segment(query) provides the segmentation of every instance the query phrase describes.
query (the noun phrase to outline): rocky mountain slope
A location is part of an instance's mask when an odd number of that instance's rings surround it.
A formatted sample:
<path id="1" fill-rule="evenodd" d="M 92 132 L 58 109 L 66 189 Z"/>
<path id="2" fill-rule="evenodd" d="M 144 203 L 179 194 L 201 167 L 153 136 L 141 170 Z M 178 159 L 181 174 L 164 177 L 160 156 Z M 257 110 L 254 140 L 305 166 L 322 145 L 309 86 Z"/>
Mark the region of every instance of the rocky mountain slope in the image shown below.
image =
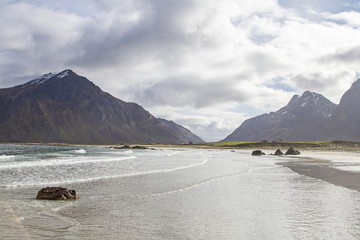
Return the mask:
<path id="1" fill-rule="evenodd" d="M 164 125 L 164 121 L 156 118 L 136 103 L 128 103 L 118 99 L 105 92 L 84 77 L 79 76 L 71 70 L 65 70 L 56 74 L 48 74 L 22 85 L 5 89 L 0 89 L 0 142 L 37 142 L 48 143 L 52 142 L 63 143 L 96 144 L 141 143 L 187 143 L 195 139 L 203 141 L 189 131 L 182 132 Z"/>
<path id="2" fill-rule="evenodd" d="M 314 141 L 327 139 L 329 134 L 324 130 L 324 126 L 328 123 L 332 115 L 336 108 L 336 105 L 321 95 L 313 92 L 306 91 L 302 96 L 295 95 L 286 106 L 277 111 L 255 117 L 247 120 L 231 134 L 222 141 L 226 142 L 233 141 L 263 141 L 261 140 L 274 141 L 282 140 L 289 141 Z"/>
<path id="3" fill-rule="evenodd" d="M 177 133 L 180 138 L 181 138 L 183 142 L 194 143 L 204 143 L 206 142 L 199 137 L 195 135 L 190 131 L 184 127 L 172 121 L 169 121 L 164 119 L 158 118 L 158 121 L 160 121 L 161 125 L 166 128 Z"/>
<path id="4" fill-rule="evenodd" d="M 351 87 L 342 97 L 339 104 L 333 113 L 331 118 L 329 122 L 328 122 L 324 131 L 329 134 L 328 140 L 332 140 L 355 141 L 360 141 L 360 79 L 353 83 Z"/>

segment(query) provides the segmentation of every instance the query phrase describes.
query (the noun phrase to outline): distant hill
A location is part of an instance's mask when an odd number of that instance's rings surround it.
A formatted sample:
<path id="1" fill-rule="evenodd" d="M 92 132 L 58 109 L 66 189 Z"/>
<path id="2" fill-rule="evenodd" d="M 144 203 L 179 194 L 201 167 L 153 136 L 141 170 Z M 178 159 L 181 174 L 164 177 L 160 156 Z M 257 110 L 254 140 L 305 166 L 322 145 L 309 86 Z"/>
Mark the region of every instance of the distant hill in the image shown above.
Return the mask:
<path id="1" fill-rule="evenodd" d="M 48 143 L 52 142 L 63 143 L 94 144 L 142 143 L 187 143 L 195 139 L 202 140 L 188 130 L 179 126 L 175 129 L 164 125 L 164 121 L 156 118 L 136 103 L 127 103 L 108 94 L 84 77 L 78 75 L 71 70 L 65 70 L 59 73 L 46 75 L 19 86 L 0 90 L 0 142 L 35 142 Z M 179 131 L 180 127 L 184 131 Z"/>
<path id="2" fill-rule="evenodd" d="M 291 100 L 288 105 L 275 112 L 268 114 L 264 114 L 247 120 L 221 142 L 236 141 L 260 141 L 264 140 L 271 141 L 277 141 L 281 139 L 285 141 L 314 141 L 331 140 L 354 141 L 360 141 L 360 79 L 353 83 L 351 87 L 343 96 L 338 106 L 319 94 L 307 91 L 301 96 L 295 95 Z"/>
<path id="3" fill-rule="evenodd" d="M 205 143 L 205 141 L 199 137 L 195 135 L 190 131 L 184 127 L 172 121 L 169 121 L 164 119 L 158 118 L 158 120 L 161 124 L 164 127 L 172 131 L 176 132 L 183 142 L 187 142 L 189 143 L 191 142 L 196 144 L 199 143 Z"/>

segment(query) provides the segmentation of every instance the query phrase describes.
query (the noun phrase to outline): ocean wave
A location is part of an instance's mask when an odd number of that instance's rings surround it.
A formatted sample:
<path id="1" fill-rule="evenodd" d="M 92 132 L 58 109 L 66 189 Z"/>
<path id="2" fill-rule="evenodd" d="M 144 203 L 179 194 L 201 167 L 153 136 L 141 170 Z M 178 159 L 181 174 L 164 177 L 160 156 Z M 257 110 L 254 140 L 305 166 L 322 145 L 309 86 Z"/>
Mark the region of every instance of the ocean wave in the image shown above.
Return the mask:
<path id="1" fill-rule="evenodd" d="M 28 162 L 19 162 L 9 163 L 5 165 L 0 165 L 0 169 L 18 168 L 35 167 L 42 167 L 57 166 L 70 165 L 74 165 L 88 163 L 95 163 L 110 162 L 123 161 L 138 158 L 135 156 L 126 156 L 128 157 L 102 159 L 96 158 L 97 159 L 91 158 L 77 159 L 72 158 L 65 160 L 47 160 Z"/>
<path id="2" fill-rule="evenodd" d="M 169 169 L 164 169 L 148 171 L 144 172 L 140 172 L 125 174 L 110 176 L 104 176 L 91 178 L 79 180 L 80 182 L 84 182 L 98 180 L 106 179 L 119 178 L 131 177 L 143 175 L 149 175 L 154 174 L 171 172 L 181 170 L 195 167 L 205 165 L 208 161 L 208 159 L 205 159 L 201 162 L 179 167 L 177 167 Z"/>
<path id="3" fill-rule="evenodd" d="M 155 170 L 143 172 L 137 172 L 133 173 L 116 175 L 108 176 L 102 176 L 89 178 L 79 179 L 60 181 L 49 182 L 33 183 L 28 183 L 24 184 L 24 183 L 19 184 L 7 185 L 5 187 L 13 188 L 21 186 L 34 186 L 53 185 L 70 184 L 77 183 L 81 183 L 94 181 L 101 180 L 111 179 L 122 178 L 139 176 L 143 175 L 147 175 L 163 173 L 172 172 L 195 167 L 205 165 L 208 161 L 208 159 L 205 159 L 201 162 L 192 164 L 184 166 L 177 167 L 169 169 L 165 169 Z M 130 156 L 125 158 L 129 159 L 133 159 L 137 157 L 134 156 Z"/>
<path id="4" fill-rule="evenodd" d="M 135 153 L 131 150 L 127 150 L 125 151 L 118 151 L 114 152 L 116 151 L 112 152 L 111 151 L 107 152 L 97 152 L 101 154 L 105 154 L 112 155 L 110 154 L 119 155 L 129 155 Z"/>
<path id="5" fill-rule="evenodd" d="M 0 160 L 3 159 L 10 159 L 16 157 L 13 155 L 0 155 Z"/>
<path id="6" fill-rule="evenodd" d="M 127 154 L 131 154 L 135 153 L 131 150 L 125 150 L 127 151 L 115 152 L 111 152 L 109 153 L 116 154 L 121 154 L 119 155 Z"/>
<path id="7" fill-rule="evenodd" d="M 84 154 L 86 154 L 87 153 L 85 149 L 80 149 L 78 150 L 74 150 L 75 153 Z"/>

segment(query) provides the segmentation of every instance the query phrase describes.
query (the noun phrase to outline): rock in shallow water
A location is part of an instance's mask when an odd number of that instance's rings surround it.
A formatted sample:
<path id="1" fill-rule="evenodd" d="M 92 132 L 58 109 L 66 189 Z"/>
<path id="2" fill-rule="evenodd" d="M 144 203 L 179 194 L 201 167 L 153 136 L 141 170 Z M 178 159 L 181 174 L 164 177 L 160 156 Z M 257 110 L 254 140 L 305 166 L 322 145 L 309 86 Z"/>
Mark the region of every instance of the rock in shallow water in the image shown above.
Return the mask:
<path id="1" fill-rule="evenodd" d="M 57 187 L 48 187 L 41 189 L 38 193 L 35 199 L 50 200 L 74 200 L 79 198 L 79 197 L 75 190 L 68 190 L 67 188 Z"/>

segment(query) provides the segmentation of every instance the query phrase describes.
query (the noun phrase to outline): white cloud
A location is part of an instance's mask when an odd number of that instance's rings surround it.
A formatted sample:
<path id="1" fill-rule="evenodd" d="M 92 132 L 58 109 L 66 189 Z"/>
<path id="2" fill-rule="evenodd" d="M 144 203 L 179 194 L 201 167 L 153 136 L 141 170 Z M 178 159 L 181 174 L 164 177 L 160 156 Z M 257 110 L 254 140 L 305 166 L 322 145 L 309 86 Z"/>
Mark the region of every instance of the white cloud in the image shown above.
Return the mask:
<path id="1" fill-rule="evenodd" d="M 338 104 L 342 95 L 345 91 L 349 89 L 356 76 L 355 72 L 344 69 L 338 69 L 334 70 L 314 72 L 296 75 L 289 79 L 290 83 L 291 84 L 304 91 L 310 89 L 321 94 L 322 94 L 335 103 Z"/>
<path id="2" fill-rule="evenodd" d="M 0 5 L 0 72 L 0 87 L 7 87 L 38 74 L 70 68 L 93 81 L 103 89 L 123 100 L 137 102 L 158 117 L 164 117 L 185 125 L 207 140 L 220 140 L 235 129 L 246 118 L 263 112 L 274 111 L 286 104 L 293 94 L 308 90 L 317 91 L 336 102 L 355 78 L 355 72 L 359 72 L 359 12 L 326 13 L 311 11 L 316 20 L 305 18 L 295 10 L 284 9 L 274 0 L 237 1 L 193 0 L 176 1 L 138 0 L 115 1 L 111 0 L 87 0 L 88 8 L 81 10 L 81 4 L 72 8 L 70 1 L 62 0 L 60 4 L 40 0 L 35 2 L 25 1 L 9 2 Z"/>
<path id="3" fill-rule="evenodd" d="M 360 26 L 360 13 L 355 11 L 352 11 L 348 12 L 342 12 L 337 14 L 333 14 L 325 13 L 323 15 L 326 19 L 331 20 L 332 20 L 341 24 L 345 24 L 354 28 L 359 28 Z"/>
<path id="4" fill-rule="evenodd" d="M 232 106 L 226 105 L 228 106 L 222 105 L 222 109 L 209 107 L 207 108 L 196 109 L 189 107 L 178 107 L 164 106 L 152 108 L 152 113 L 159 117 L 167 119 L 176 119 L 176 122 L 186 127 L 196 134 L 200 136 L 206 136 L 206 140 L 215 142 L 223 138 L 229 134 L 234 130 L 234 126 L 236 126 L 241 122 L 247 119 L 250 116 L 247 114 L 239 113 L 233 111 Z M 219 120 L 218 116 L 222 116 Z"/>
<path id="5" fill-rule="evenodd" d="M 2 32 L 0 36 L 0 70 L 2 73 L 1 81 L 7 80 L 21 76 L 52 71 L 53 69 L 57 69 L 64 66 L 67 60 L 76 54 L 76 42 L 81 34 L 81 28 L 84 23 L 84 19 L 72 14 L 68 14 L 61 12 L 56 12 L 40 7 L 35 6 L 25 3 L 21 2 L 0 7 L 0 28 Z"/>

